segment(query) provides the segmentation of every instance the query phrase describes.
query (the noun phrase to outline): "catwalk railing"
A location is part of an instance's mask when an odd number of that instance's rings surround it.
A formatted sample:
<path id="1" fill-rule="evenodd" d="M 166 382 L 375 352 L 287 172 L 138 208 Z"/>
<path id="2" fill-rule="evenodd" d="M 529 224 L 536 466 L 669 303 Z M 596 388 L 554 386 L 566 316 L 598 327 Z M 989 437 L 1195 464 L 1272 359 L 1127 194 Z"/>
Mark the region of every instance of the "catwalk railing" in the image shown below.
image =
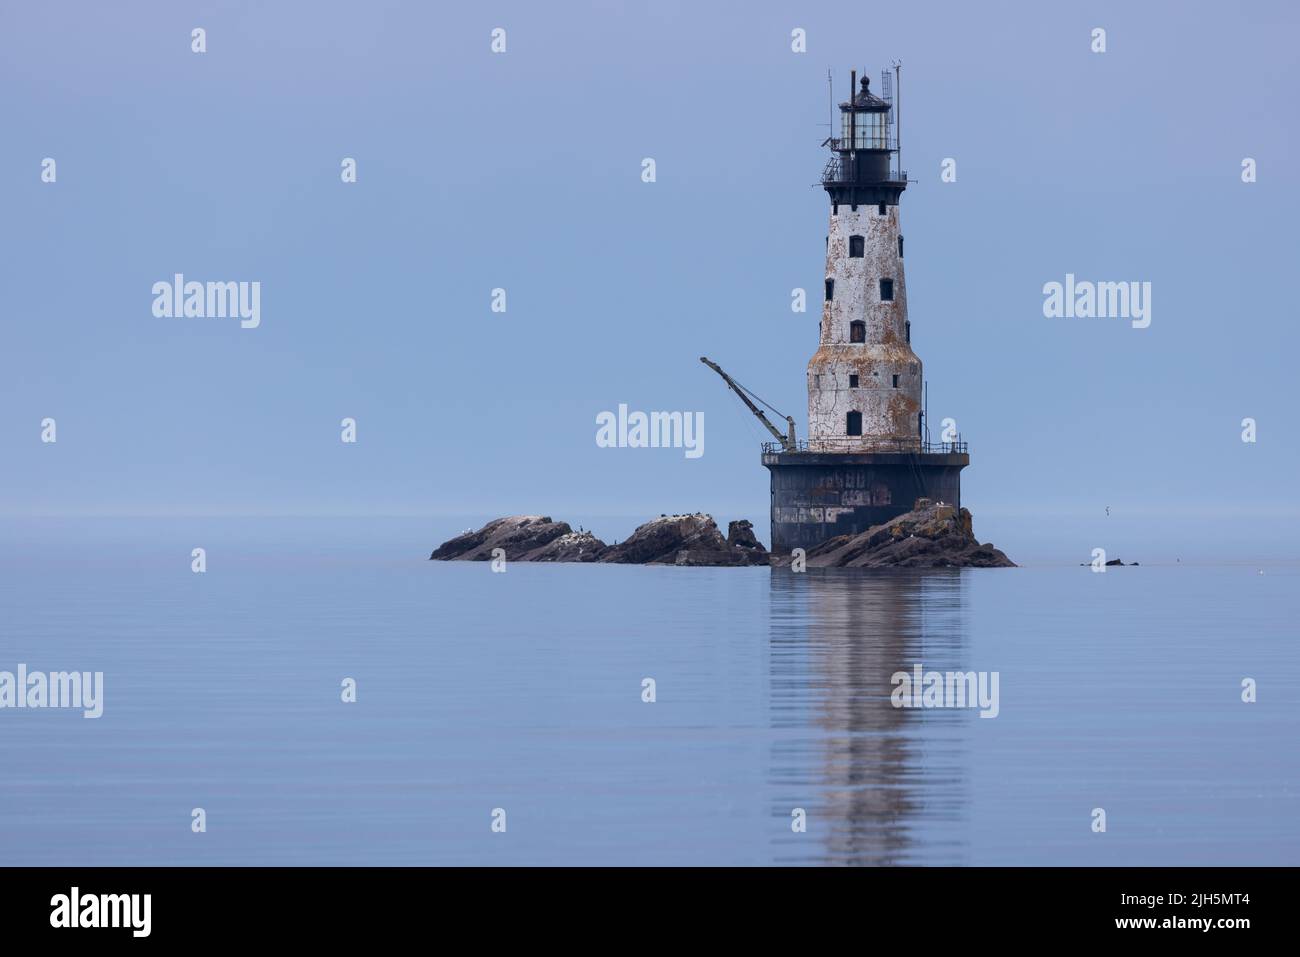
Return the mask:
<path id="1" fill-rule="evenodd" d="M 851 167 L 846 169 L 840 154 L 834 154 L 828 160 L 824 168 L 821 179 L 822 185 L 854 185 L 859 183 L 853 173 Z M 898 183 L 905 183 L 909 182 L 907 170 L 890 169 L 887 182 Z"/>
<path id="2" fill-rule="evenodd" d="M 913 440 L 895 440 L 875 439 L 867 443 L 852 436 L 836 439 L 817 439 L 811 446 L 807 439 L 798 440 L 792 449 L 773 441 L 763 442 L 762 451 L 767 454 L 785 452 L 876 453 L 953 454 L 968 454 L 968 444 L 959 437 L 956 441 L 932 443 Z"/>

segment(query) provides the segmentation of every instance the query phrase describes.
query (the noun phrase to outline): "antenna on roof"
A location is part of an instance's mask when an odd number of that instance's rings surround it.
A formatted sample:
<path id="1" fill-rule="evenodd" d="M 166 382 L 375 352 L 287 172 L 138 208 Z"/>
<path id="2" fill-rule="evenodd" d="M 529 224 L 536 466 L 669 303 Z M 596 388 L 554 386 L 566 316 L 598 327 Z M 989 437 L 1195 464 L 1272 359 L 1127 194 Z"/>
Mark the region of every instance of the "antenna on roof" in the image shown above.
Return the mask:
<path id="1" fill-rule="evenodd" d="M 832 70 L 828 67 L 827 71 L 828 89 L 829 123 L 828 122 L 829 136 L 835 136 L 834 117 L 835 110 L 834 106 L 833 83 Z"/>
<path id="2" fill-rule="evenodd" d="M 849 132 L 848 143 L 850 150 L 856 149 L 857 141 L 856 129 L 857 81 L 857 72 L 854 68 L 851 72 L 849 106 L 849 119 L 850 123 Z"/>
<path id="3" fill-rule="evenodd" d="M 897 100 L 892 111 L 894 115 L 895 129 L 895 142 L 900 178 L 904 178 L 901 158 L 901 60 L 895 59 L 892 63 L 895 81 L 893 85 L 897 92 Z"/>

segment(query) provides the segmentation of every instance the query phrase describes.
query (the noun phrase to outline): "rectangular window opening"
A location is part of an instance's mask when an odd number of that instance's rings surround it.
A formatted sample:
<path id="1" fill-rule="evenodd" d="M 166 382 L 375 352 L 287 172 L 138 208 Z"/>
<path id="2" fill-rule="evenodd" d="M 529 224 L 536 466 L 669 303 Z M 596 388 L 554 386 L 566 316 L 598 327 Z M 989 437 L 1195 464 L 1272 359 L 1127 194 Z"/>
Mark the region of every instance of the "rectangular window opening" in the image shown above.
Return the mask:
<path id="1" fill-rule="evenodd" d="M 894 285 L 892 279 L 882 278 L 880 281 L 880 299 L 882 302 L 893 301 L 894 297 Z"/>

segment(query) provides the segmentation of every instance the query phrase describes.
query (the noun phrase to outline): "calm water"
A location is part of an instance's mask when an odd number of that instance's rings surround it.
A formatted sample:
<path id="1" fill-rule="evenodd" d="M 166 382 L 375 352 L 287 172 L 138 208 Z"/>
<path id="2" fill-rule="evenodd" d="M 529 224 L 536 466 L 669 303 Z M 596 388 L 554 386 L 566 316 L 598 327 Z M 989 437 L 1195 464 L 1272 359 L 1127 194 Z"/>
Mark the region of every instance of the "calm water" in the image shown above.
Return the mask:
<path id="1" fill-rule="evenodd" d="M 149 522 L 46 521 L 4 525 L 0 548 L 0 669 L 103 670 L 106 688 L 103 718 L 52 710 L 0 710 L 0 864 L 1295 864 L 1300 862 L 1300 649 L 1296 626 L 1297 566 L 1139 567 L 1098 575 L 1077 567 L 889 573 L 513 565 L 502 575 L 482 564 L 428 563 L 426 553 L 451 530 L 410 522 L 176 520 Z M 973 711 L 893 709 L 889 675 L 920 663 L 927 669 L 1000 672 L 1000 716 L 988 721 Z M 208 573 L 190 573 L 190 547 L 208 547 Z M 1240 680 L 1258 680 L 1258 703 L 1240 702 Z M 342 678 L 357 679 L 358 703 L 340 703 Z M 190 832 L 191 808 L 207 810 L 208 833 Z M 1107 833 L 1091 833 L 1092 808 L 1106 808 Z M 490 832 L 492 808 L 506 809 L 507 833 Z M 791 832 L 791 809 L 807 810 L 807 833 Z M 657 702 L 641 702 L 642 678 L 656 679 Z"/>

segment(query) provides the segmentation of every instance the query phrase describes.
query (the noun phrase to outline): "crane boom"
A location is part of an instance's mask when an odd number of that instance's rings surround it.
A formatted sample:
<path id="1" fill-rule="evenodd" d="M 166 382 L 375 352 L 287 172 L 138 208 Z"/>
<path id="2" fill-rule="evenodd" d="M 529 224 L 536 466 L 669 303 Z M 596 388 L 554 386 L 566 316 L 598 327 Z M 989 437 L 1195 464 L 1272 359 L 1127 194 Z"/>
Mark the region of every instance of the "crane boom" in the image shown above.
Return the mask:
<path id="1" fill-rule="evenodd" d="M 792 452 L 797 450 L 794 419 L 790 416 L 782 416 L 787 420 L 788 433 L 783 435 L 766 416 L 750 397 L 751 393 L 732 378 L 719 366 L 705 357 L 700 357 L 700 361 L 718 374 L 780 444 L 784 451 Z M 765 402 L 764 402 L 776 415 L 783 415 Z"/>

